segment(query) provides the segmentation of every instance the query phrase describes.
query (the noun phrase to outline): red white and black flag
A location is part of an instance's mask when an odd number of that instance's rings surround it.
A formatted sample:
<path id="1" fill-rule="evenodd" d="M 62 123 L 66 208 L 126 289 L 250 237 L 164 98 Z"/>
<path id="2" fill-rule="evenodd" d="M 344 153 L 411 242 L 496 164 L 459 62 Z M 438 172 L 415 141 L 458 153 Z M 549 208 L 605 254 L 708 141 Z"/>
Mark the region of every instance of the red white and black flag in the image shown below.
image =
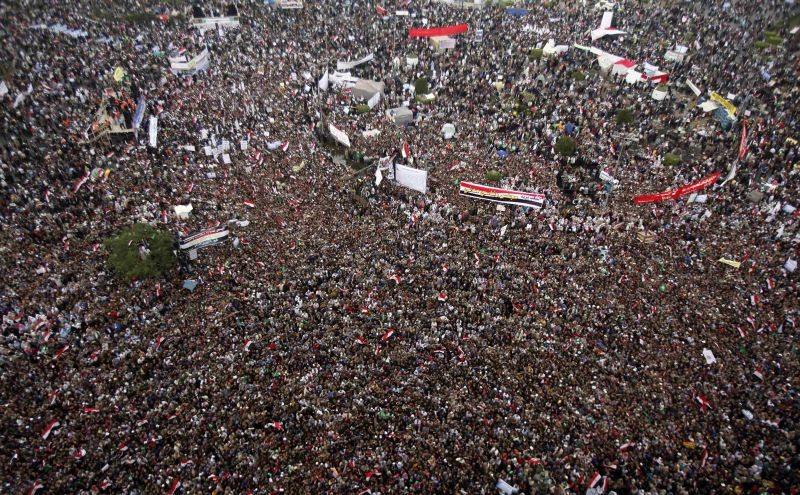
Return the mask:
<path id="1" fill-rule="evenodd" d="M 747 152 L 747 146 L 748 132 L 745 119 L 742 122 L 742 131 L 738 155 L 739 160 L 743 160 L 746 156 Z"/>

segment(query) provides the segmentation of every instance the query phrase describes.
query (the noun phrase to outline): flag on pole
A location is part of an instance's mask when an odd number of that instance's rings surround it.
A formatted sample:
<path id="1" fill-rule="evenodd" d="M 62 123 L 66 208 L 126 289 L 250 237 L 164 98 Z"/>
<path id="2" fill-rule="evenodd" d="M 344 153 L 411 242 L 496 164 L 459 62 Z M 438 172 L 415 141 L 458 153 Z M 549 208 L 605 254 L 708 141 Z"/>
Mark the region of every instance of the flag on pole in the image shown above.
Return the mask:
<path id="1" fill-rule="evenodd" d="M 390 328 L 390 329 L 387 330 L 382 337 L 381 341 L 385 342 L 393 335 L 394 331 L 394 330 Z"/>
<path id="2" fill-rule="evenodd" d="M 701 467 L 704 467 L 706 463 L 708 456 L 708 454 L 707 447 L 704 447 L 701 458 Z"/>
<path id="3" fill-rule="evenodd" d="M 281 150 L 285 152 L 287 151 L 289 146 L 289 142 L 288 141 L 284 141 L 281 146 Z"/>
<path id="4" fill-rule="evenodd" d="M 773 279 L 769 278 L 766 281 L 768 289 L 770 290 L 774 289 L 775 283 Z"/>
<path id="5" fill-rule="evenodd" d="M 759 295 L 755 294 L 750 296 L 750 301 L 751 305 L 758 305 L 759 303 L 760 298 Z"/>
<path id="6" fill-rule="evenodd" d="M 739 160 L 743 160 L 746 156 L 747 152 L 747 141 L 748 133 L 746 124 L 746 120 L 742 120 L 742 131 L 738 155 Z"/>
<path id="7" fill-rule="evenodd" d="M 746 338 L 747 337 L 747 333 L 746 332 L 742 327 L 738 327 L 738 331 L 740 335 L 742 338 Z"/>
<path id="8" fill-rule="evenodd" d="M 597 472 L 596 471 L 589 481 L 589 487 L 592 488 L 596 487 L 602 478 L 602 476 Z"/>
<path id="9" fill-rule="evenodd" d="M 180 486 L 180 482 L 177 478 L 173 480 L 169 493 L 169 495 L 174 495 L 177 490 Z"/>
<path id="10" fill-rule="evenodd" d="M 408 144 L 404 142 L 401 149 L 401 153 L 403 157 L 403 158 L 407 158 L 411 155 L 410 150 Z"/>

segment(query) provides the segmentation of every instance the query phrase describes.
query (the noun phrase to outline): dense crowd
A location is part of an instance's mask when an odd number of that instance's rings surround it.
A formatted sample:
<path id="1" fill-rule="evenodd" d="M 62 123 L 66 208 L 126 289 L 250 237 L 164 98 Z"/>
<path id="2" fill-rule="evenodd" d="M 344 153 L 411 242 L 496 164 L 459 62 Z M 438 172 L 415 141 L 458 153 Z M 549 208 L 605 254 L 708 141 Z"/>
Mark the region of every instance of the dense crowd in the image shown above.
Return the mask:
<path id="1" fill-rule="evenodd" d="M 438 3 L 306 2 L 302 9 L 285 10 L 257 1 L 239 3 L 240 27 L 198 32 L 180 10 L 143 22 L 131 15 L 163 6 L 156 1 L 29 0 L 0 4 L 3 72 L 0 215 L 2 295 L 0 491 L 4 493 L 496 493 L 499 479 L 525 493 L 795 493 L 800 483 L 796 274 L 785 263 L 798 258 L 798 54 L 793 1 L 617 1 L 613 25 L 629 34 L 590 41 L 602 15 L 592 2 L 532 2 L 526 15 L 511 15 L 501 7 L 465 8 Z M 109 268 L 103 240 L 139 221 L 182 237 L 212 226 L 229 225 L 230 240 L 200 251 L 162 279 L 122 280 Z M 384 98 L 372 112 L 358 113 L 351 93 L 333 85 L 325 92 L 316 84 L 323 73 L 372 52 L 375 59 L 351 70 L 358 77 L 386 82 Z M 630 84 L 599 69 L 596 57 L 572 44 L 590 46 L 668 71 L 669 99 L 654 101 L 650 83 Z M 88 132 L 98 109 L 108 104 L 107 87 L 123 98 L 127 123 L 141 94 L 148 105 L 137 139 L 93 140 Z M 500 170 L 502 187 L 546 194 L 542 209 L 498 205 L 459 195 L 458 180 L 484 183 L 489 170 Z M 388 156 L 400 162 L 403 142 L 411 150 L 410 164 L 428 171 L 428 193 L 422 194 L 387 180 L 377 185 L 370 162 Z M 705 203 L 677 200 L 635 206 L 632 196 L 680 187 L 720 171 Z M 736 95 L 737 120 L 729 131 L 698 107 L 687 78 L 704 91 Z M 470 25 L 452 50 L 437 51 L 426 38 L 408 38 L 409 27 Z M 167 56 L 182 48 L 195 54 L 205 46 L 210 54 L 210 68 L 188 78 L 170 72 Z M 570 132 L 582 162 L 606 171 L 617 183 L 605 184 L 555 153 L 555 140 Z M 383 111 L 405 104 L 414 111 L 414 123 L 398 127 Z M 537 59 L 530 51 L 551 39 L 570 48 L 565 54 Z M 677 43 L 690 47 L 684 63 L 667 63 L 663 53 Z M 414 81 L 425 76 L 435 100 L 415 99 Z M 330 140 L 329 123 L 349 134 L 349 150 Z M 212 139 L 231 143 L 224 157 L 204 152 Z M 783 43 L 756 49 L 766 30 L 778 33 Z M 148 117 L 158 115 L 157 146 L 149 146 Z M 586 183 L 583 192 L 562 187 L 566 175 Z M 749 130 L 744 159 L 737 159 L 744 120 Z M 173 207 L 193 205 L 189 219 L 176 218 Z M 441 136 L 445 122 L 457 128 L 452 140 Z M 616 119 L 621 109 L 631 109 L 633 123 Z M 678 164 L 665 164 L 667 152 L 681 157 Z M 735 177 L 722 184 L 735 162 Z"/>

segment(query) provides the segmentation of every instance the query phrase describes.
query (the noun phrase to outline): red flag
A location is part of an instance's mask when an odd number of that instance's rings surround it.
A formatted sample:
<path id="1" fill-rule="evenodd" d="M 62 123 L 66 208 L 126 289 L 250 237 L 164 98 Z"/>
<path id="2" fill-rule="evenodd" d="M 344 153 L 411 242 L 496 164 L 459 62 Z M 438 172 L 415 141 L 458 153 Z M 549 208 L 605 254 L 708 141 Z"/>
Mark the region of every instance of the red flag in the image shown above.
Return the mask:
<path id="1" fill-rule="evenodd" d="M 382 16 L 386 16 L 387 14 L 387 13 L 386 9 L 380 6 L 376 6 L 375 9 L 378 14 Z"/>
<path id="2" fill-rule="evenodd" d="M 84 413 L 95 413 L 101 411 L 97 408 L 93 407 L 84 407 L 83 410 Z"/>
<path id="3" fill-rule="evenodd" d="M 437 300 L 443 302 L 447 300 L 447 296 L 446 293 L 439 293 L 437 297 Z"/>
<path id="4" fill-rule="evenodd" d="M 747 152 L 747 141 L 748 133 L 746 124 L 746 120 L 742 120 L 742 131 L 738 155 L 739 160 L 743 160 L 746 156 Z"/>

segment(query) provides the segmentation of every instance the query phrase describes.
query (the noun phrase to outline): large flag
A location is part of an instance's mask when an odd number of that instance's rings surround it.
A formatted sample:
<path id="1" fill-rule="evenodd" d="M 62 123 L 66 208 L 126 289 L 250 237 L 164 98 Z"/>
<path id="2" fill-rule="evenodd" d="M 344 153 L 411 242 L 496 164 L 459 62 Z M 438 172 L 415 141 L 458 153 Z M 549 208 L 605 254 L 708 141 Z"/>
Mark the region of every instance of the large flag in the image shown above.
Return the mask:
<path id="1" fill-rule="evenodd" d="M 409 29 L 409 37 L 423 37 L 446 36 L 468 32 L 468 24 L 460 24 L 446 27 L 429 28 L 425 29 L 426 28 Z"/>
<path id="2" fill-rule="evenodd" d="M 472 197 L 478 199 L 512 205 L 516 205 L 537 208 L 542 208 L 544 204 L 545 196 L 541 194 L 495 188 L 483 185 L 462 181 L 460 184 L 460 195 Z"/>
<path id="3" fill-rule="evenodd" d="M 739 160 L 743 160 L 746 156 L 747 152 L 747 145 L 748 133 L 746 124 L 746 120 L 742 120 L 742 131 L 738 155 Z"/>
<path id="4" fill-rule="evenodd" d="M 674 200 L 681 196 L 701 190 L 713 184 L 718 178 L 721 173 L 717 172 L 710 176 L 695 182 L 679 188 L 676 190 L 670 190 L 653 194 L 641 195 L 634 197 L 634 204 L 642 204 L 656 202 L 673 199 Z"/>

